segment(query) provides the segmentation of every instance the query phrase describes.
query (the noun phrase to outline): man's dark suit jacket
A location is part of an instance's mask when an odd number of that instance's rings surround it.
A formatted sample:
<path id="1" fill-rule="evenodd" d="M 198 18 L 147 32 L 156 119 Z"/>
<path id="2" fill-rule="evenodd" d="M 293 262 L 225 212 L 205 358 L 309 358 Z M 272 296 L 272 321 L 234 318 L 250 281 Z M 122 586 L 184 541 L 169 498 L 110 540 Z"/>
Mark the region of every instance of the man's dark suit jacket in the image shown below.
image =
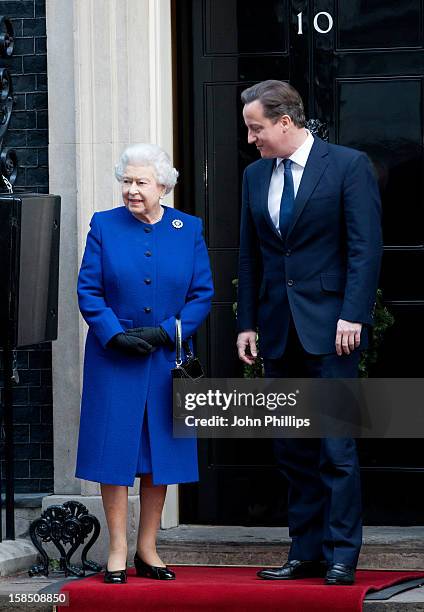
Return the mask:
<path id="1" fill-rule="evenodd" d="M 307 352 L 314 354 L 334 353 L 337 321 L 341 319 L 364 324 L 360 348 L 367 348 L 367 326 L 373 325 L 373 313 L 379 276 L 382 249 L 380 197 L 375 177 L 367 156 L 357 150 L 326 143 L 315 136 L 295 201 L 293 217 L 285 241 L 282 240 L 270 217 L 268 209 L 268 192 L 275 159 L 261 159 L 248 166 L 244 172 L 238 283 L 238 331 L 259 329 L 260 353 L 265 358 L 278 358 L 284 353 L 291 313 L 300 341 Z"/>

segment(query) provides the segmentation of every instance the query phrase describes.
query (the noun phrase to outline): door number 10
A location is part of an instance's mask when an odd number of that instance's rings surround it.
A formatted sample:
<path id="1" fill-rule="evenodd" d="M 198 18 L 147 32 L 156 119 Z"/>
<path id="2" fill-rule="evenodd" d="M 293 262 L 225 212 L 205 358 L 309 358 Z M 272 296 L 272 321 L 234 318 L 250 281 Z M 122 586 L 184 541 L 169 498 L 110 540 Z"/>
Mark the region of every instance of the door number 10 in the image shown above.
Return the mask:
<path id="1" fill-rule="evenodd" d="M 325 34 L 329 33 L 333 27 L 333 19 L 331 15 L 327 12 L 320 12 L 315 15 L 313 23 L 314 28 L 318 33 Z M 303 13 L 301 12 L 297 14 L 298 22 L 298 35 L 303 35 L 303 28 L 302 19 Z M 321 28 L 318 23 L 320 16 L 322 16 L 328 21 L 326 29 Z"/>

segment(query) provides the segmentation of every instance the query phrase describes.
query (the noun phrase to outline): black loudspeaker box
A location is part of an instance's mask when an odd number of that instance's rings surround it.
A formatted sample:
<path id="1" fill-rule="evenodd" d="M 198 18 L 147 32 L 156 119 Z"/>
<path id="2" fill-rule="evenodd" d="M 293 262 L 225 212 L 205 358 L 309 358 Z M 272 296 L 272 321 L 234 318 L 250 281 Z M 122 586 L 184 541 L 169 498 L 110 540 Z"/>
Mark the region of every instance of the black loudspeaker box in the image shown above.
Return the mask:
<path id="1" fill-rule="evenodd" d="M 60 236 L 60 196 L 23 193 L 0 196 L 0 345 L 15 349 L 57 339 L 58 317 L 59 246 Z"/>

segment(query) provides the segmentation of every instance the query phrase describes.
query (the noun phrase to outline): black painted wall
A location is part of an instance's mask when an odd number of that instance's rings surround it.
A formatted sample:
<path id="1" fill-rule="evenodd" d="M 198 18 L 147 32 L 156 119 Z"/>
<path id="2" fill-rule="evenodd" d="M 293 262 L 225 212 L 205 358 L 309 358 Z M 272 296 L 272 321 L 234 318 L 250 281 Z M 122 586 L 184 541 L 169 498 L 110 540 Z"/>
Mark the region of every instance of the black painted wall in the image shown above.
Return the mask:
<path id="1" fill-rule="evenodd" d="M 15 102 L 9 128 L 4 140 L 4 146 L 15 148 L 18 158 L 18 175 L 15 187 L 42 193 L 48 193 L 48 111 L 45 0 L 0 0 L 0 14 L 11 19 L 15 34 L 15 48 L 13 56 L 8 59 L 0 58 L 1 66 L 7 67 L 11 72 Z M 52 382 L 51 367 L 51 344 L 44 344 L 25 351 L 18 351 L 18 365 L 20 380 L 14 391 L 15 479 L 15 489 L 16 493 L 33 492 L 51 492 L 53 488 Z M 4 466 L 2 461 L 2 474 L 4 477 Z"/>

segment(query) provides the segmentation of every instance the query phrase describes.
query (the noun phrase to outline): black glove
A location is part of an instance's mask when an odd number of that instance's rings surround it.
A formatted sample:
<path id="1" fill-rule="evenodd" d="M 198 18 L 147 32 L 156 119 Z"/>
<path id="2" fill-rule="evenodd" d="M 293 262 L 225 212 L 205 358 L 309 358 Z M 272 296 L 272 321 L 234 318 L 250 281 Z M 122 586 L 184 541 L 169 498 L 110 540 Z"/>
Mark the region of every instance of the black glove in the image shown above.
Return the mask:
<path id="1" fill-rule="evenodd" d="M 155 347 L 164 345 L 170 343 L 170 339 L 168 335 L 163 328 L 159 326 L 160 327 L 141 327 L 129 329 L 126 333 L 131 336 L 138 338 L 145 341 Z"/>
<path id="2" fill-rule="evenodd" d="M 151 344 L 140 338 L 126 333 L 119 333 L 110 339 L 107 346 L 121 351 L 129 355 L 148 355 L 157 349 L 151 345 Z"/>

